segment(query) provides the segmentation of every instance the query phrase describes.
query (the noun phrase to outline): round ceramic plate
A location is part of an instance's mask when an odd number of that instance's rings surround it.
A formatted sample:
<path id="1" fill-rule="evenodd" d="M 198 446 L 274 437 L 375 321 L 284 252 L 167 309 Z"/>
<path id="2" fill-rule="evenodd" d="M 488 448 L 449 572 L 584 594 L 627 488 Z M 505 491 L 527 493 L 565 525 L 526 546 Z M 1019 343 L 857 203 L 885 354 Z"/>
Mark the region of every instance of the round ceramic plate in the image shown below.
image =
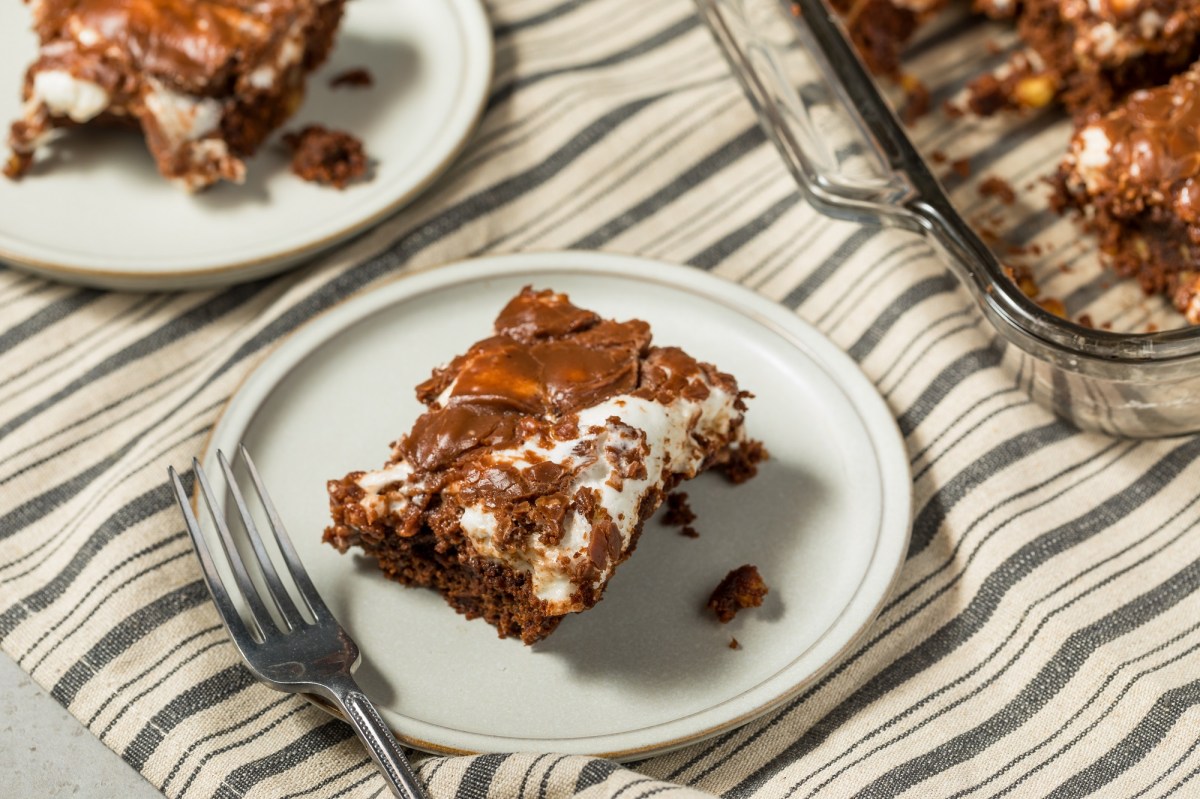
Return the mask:
<path id="1" fill-rule="evenodd" d="M 879 610 L 905 557 L 910 521 L 911 485 L 905 448 L 885 403 L 849 358 L 794 314 L 750 291 L 692 268 L 592 252 L 501 256 L 457 264 L 397 280 L 344 303 L 298 331 L 269 356 L 235 394 L 214 431 L 204 463 L 216 475 L 215 449 L 231 453 L 243 441 L 252 454 L 317 587 L 364 653 L 358 678 L 400 738 L 431 751 L 553 751 L 633 759 L 693 742 L 759 716 L 793 696 L 851 647 Z M 736 487 L 709 473 L 686 485 L 700 538 L 690 539 L 652 517 L 635 553 L 616 573 L 597 607 L 566 619 L 550 637 L 530 648 L 457 614 L 432 590 L 408 588 L 386 581 L 368 559 L 320 543 L 328 515 L 325 481 L 357 469 L 378 468 L 421 410 L 412 390 L 434 368 L 491 333 L 491 321 L 510 297 L 526 284 L 568 292 L 574 302 L 608 317 L 645 319 L 659 345 L 676 345 L 735 374 L 741 386 L 755 394 L 746 417 L 749 435 L 765 442 L 772 456 L 753 480 Z M 771 590 L 763 605 L 722 626 L 704 607 L 709 594 L 728 571 L 746 563 L 756 564 Z"/>
<path id="2" fill-rule="evenodd" d="M 374 224 L 413 198 L 447 167 L 466 141 L 484 105 L 491 78 L 493 38 L 481 0 L 355 0 L 349 3 L 330 61 L 309 78 L 307 100 L 284 131 L 316 122 L 355 133 L 375 161 L 375 178 L 340 191 L 307 183 L 290 173 L 278 131 L 250 161 L 245 185 L 221 185 L 192 197 L 159 177 L 140 135 L 127 131 L 83 128 L 69 132 L 47 147 L 29 176 L 19 182 L 0 180 L 0 259 L 56 279 L 107 287 L 151 290 L 199 287 L 246 280 L 275 272 Z M 20 2 L 0 2 L 0 130 L 18 115 L 22 76 L 37 51 L 28 8 Z M 330 88 L 329 78 L 354 67 L 365 67 L 375 79 L 370 89 Z"/>

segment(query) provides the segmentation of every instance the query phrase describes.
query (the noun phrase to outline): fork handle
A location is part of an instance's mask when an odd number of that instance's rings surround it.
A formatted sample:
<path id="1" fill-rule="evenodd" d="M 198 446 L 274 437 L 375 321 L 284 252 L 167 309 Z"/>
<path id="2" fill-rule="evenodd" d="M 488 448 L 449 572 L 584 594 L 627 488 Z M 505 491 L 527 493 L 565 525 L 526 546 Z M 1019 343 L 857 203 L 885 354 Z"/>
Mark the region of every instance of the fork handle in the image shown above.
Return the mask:
<path id="1" fill-rule="evenodd" d="M 356 686 L 339 692 L 336 698 L 356 732 L 367 748 L 372 758 L 384 775 L 394 794 L 402 799 L 428 799 L 427 794 L 416 778 L 405 756 L 398 745 L 392 732 L 383 721 L 373 704 Z"/>

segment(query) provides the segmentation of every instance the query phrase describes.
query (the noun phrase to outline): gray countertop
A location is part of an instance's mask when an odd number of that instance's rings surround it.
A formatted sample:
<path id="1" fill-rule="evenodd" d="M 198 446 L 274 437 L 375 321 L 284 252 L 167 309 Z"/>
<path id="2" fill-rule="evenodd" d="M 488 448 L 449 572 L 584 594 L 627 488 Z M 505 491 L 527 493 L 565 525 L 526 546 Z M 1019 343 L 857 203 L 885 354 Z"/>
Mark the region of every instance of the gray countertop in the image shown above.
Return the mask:
<path id="1" fill-rule="evenodd" d="M 117 755 L 106 747 L 27 675 L 7 656 L 0 654 L 0 770 L 5 782 L 0 794 L 15 799 L 53 799 L 76 796 L 92 799 L 162 799 L 162 795 Z"/>

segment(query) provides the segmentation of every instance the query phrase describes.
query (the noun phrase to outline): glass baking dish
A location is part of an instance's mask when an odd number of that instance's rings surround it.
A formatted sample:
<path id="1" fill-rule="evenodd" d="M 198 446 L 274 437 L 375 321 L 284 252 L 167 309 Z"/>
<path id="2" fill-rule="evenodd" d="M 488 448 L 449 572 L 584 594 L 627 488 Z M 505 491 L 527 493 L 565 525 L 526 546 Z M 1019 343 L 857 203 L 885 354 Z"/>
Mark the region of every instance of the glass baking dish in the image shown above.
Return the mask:
<path id="1" fill-rule="evenodd" d="M 759 115 L 761 123 L 810 203 L 827 215 L 857 222 L 896 226 L 922 235 L 941 255 L 989 321 L 1003 361 L 1037 402 L 1083 429 L 1128 437 L 1162 437 L 1200 431 L 1200 327 L 1154 328 L 1184 323 L 1151 299 L 1138 299 L 1139 306 L 1151 309 L 1137 317 L 1150 332 L 1107 330 L 1083 326 L 1044 310 L 1009 278 L 995 252 L 977 235 L 912 142 L 881 93 L 851 49 L 839 23 L 821 0 L 797 0 L 798 14 L 789 0 L 694 0 Z M 1131 283 L 1103 275 L 1094 256 L 1096 286 Z M 1117 289 L 1129 298 L 1136 289 L 1124 284 Z"/>

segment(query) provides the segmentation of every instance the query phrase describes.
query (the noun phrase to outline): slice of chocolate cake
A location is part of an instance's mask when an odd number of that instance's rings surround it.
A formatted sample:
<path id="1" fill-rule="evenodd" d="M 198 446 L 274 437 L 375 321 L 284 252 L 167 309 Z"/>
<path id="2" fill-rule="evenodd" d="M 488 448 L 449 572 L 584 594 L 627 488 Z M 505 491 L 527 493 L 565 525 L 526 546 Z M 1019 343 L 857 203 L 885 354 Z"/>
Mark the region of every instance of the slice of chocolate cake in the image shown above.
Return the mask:
<path id="1" fill-rule="evenodd" d="M 1172 80 L 1167 86 L 1136 92 L 1114 111 L 1079 128 L 1057 176 L 1057 205 L 1082 211 L 1088 227 L 1095 231 L 1111 266 L 1122 276 L 1136 278 L 1147 293 L 1164 293 L 1192 324 L 1200 324 L 1200 64 Z"/>
<path id="2" fill-rule="evenodd" d="M 650 326 L 641 321 L 612 322 L 571 304 L 566 295 L 526 288 L 501 311 L 491 335 L 437 370 L 416 391 L 428 409 L 394 445 L 391 459 L 379 471 L 356 471 L 328 485 L 333 522 L 323 539 L 343 552 L 355 545 L 377 560 L 385 575 L 407 585 L 435 587 L 459 613 L 489 621 L 503 637 L 514 636 L 531 645 L 553 631 L 565 615 L 589 609 L 600 599 L 616 567 L 633 552 L 644 523 L 675 485 L 709 468 L 725 469 L 740 478 L 762 455 L 761 447 L 743 437 L 744 398 L 734 378 L 674 347 L 652 347 Z"/>
<path id="3" fill-rule="evenodd" d="M 161 175 L 190 191 L 201 189 L 221 180 L 241 182 L 245 171 L 244 158 L 254 154 L 265 138 L 294 112 L 303 98 L 306 75 L 326 58 L 339 23 L 344 0 L 36 0 L 30 4 L 34 29 L 41 43 L 38 56 L 25 75 L 23 116 L 13 124 L 9 141 L 12 151 L 3 171 L 17 179 L 32 165 L 36 152 L 55 128 L 100 123 L 140 126 Z"/>

